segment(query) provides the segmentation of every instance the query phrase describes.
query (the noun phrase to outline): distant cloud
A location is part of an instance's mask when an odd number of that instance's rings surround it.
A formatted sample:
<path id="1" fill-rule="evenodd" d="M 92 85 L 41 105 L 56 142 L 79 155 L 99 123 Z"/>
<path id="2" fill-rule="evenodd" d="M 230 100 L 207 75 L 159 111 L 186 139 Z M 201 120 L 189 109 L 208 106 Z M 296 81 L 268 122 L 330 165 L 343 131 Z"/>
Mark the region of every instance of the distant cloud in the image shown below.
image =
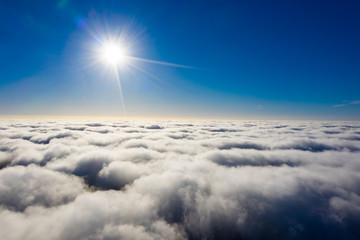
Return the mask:
<path id="1" fill-rule="evenodd" d="M 360 161 L 360 123 L 349 122 L 203 121 L 182 122 L 178 121 L 116 121 L 90 122 L 1 120 L 0 128 L 0 239 L 147 239 L 151 240 L 164 239 L 186 240 L 191 239 L 359 239 L 360 211 Z M 360 104 L 356 101 L 348 104 Z"/>
<path id="2" fill-rule="evenodd" d="M 351 104 L 360 104 L 360 101 L 353 101 L 351 102 L 349 103 Z"/>
<path id="3" fill-rule="evenodd" d="M 346 103 L 342 104 L 338 104 L 333 106 L 334 107 L 342 107 L 350 105 L 355 105 L 360 104 L 360 101 L 353 101 Z"/>

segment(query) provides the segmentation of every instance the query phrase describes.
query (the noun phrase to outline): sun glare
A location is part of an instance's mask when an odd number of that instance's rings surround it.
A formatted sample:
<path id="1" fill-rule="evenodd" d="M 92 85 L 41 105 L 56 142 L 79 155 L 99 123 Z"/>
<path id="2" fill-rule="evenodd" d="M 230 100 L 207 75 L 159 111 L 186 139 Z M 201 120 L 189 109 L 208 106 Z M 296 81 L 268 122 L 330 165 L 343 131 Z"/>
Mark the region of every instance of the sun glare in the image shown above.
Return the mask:
<path id="1" fill-rule="evenodd" d="M 96 40 L 94 46 L 93 44 L 91 59 L 93 60 L 93 64 L 102 63 L 101 66 L 106 74 L 108 72 L 114 76 L 118 86 L 123 114 L 126 115 L 125 105 L 122 88 L 121 84 L 125 76 L 133 71 L 138 71 L 148 76 L 153 79 L 163 81 L 163 80 L 149 72 L 141 66 L 145 63 L 161 65 L 175 67 L 186 68 L 190 68 L 190 67 L 182 65 L 148 59 L 137 57 L 132 55 L 133 53 L 134 41 L 128 41 L 132 38 L 127 37 L 123 34 L 118 36 L 96 34 L 92 37 Z"/>
<path id="2" fill-rule="evenodd" d="M 110 44 L 103 46 L 102 52 L 102 56 L 103 60 L 107 62 L 109 64 L 115 64 L 113 65 L 121 64 L 125 63 L 126 59 L 126 52 L 124 48 L 118 45 L 114 44 Z"/>

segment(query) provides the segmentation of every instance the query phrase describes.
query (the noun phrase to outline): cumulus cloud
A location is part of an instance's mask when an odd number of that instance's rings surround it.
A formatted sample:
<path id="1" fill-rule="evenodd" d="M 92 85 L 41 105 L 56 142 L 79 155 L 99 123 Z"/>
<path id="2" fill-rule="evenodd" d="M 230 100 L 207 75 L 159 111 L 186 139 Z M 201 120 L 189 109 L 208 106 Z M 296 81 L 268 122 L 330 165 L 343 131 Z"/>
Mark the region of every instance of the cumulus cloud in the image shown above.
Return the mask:
<path id="1" fill-rule="evenodd" d="M 99 186 L 106 189 L 117 189 L 117 190 L 122 188 L 128 184 L 132 183 L 134 180 L 138 178 L 146 172 L 146 169 L 140 164 L 136 164 L 131 162 L 123 161 L 114 161 L 100 171 L 98 175 L 97 184 Z"/>
<path id="2" fill-rule="evenodd" d="M 73 176 L 53 171 L 33 165 L 26 167 L 21 166 L 9 167 L 0 171 L 0 204 L 13 211 L 22 211 L 30 206 L 38 206 L 36 205 L 47 207 L 55 206 L 72 201 L 83 191 L 84 187 L 82 180 Z"/>
<path id="3" fill-rule="evenodd" d="M 180 239 L 355 239 L 360 238 L 359 222 L 360 216 L 360 122 L 274 121 L 190 121 L 51 121 L 1 120 L 0 128 L 0 239 Z"/>

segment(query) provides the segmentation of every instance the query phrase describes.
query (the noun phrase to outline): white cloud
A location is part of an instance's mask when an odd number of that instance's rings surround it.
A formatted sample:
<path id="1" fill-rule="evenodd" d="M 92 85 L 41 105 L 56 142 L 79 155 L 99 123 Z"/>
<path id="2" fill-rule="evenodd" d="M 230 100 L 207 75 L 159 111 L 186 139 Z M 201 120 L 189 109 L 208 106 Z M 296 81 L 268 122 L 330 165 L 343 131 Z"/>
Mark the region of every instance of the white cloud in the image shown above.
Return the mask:
<path id="1" fill-rule="evenodd" d="M 360 104 L 360 101 L 358 100 L 354 101 L 348 102 L 341 104 L 337 104 L 332 107 L 344 107 L 350 105 L 355 105 Z"/>
<path id="2" fill-rule="evenodd" d="M 33 165 L 27 166 L 29 167 L 18 166 L 6 168 L 0 171 L 0 204 L 11 210 L 18 211 L 22 211 L 30 206 L 40 206 L 49 207 L 67 203 L 72 201 L 80 194 L 84 191 L 84 186 L 81 179 L 73 176 L 53 171 Z"/>
<path id="3" fill-rule="evenodd" d="M 167 122 L 157 121 L 106 121 L 102 122 L 78 121 L 0 121 L 0 239 L 207 239 L 308 238 L 314 236 L 321 238 L 360 238 L 357 227 L 360 223 L 360 174 L 360 122 L 307 122 L 295 121 L 285 122 L 263 121 L 194 121 L 190 122 L 172 121 Z"/>

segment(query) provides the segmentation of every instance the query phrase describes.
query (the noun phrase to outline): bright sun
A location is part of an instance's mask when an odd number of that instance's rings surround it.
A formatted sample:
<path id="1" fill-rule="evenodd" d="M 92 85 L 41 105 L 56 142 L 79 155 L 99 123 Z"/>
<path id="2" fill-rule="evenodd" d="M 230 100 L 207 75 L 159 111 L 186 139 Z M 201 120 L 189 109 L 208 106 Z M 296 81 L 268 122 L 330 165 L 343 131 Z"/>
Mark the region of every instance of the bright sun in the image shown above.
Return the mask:
<path id="1" fill-rule="evenodd" d="M 119 38 L 122 36 L 114 37 L 104 35 L 104 37 L 99 39 L 97 35 L 93 37 L 97 40 L 94 45 L 93 54 L 95 54 L 90 57 L 94 60 L 94 63 L 102 63 L 102 67 L 104 68 L 104 72 L 109 72 L 113 74 L 116 78 L 117 85 L 118 85 L 123 113 L 126 114 L 120 79 L 125 75 L 132 70 L 136 70 L 156 80 L 162 80 L 145 69 L 142 68 L 143 63 L 148 63 L 161 65 L 175 67 L 186 68 L 190 68 L 192 67 L 172 63 L 142 58 L 134 56 L 132 51 L 134 45 L 127 41 L 122 40 L 130 40 L 125 38 Z"/>
<path id="2" fill-rule="evenodd" d="M 116 64 L 121 64 L 125 63 L 126 59 L 126 52 L 124 48 L 119 45 L 113 44 L 108 44 L 104 46 L 103 46 L 101 54 L 103 59 L 104 60 L 109 64 L 118 65 Z"/>

